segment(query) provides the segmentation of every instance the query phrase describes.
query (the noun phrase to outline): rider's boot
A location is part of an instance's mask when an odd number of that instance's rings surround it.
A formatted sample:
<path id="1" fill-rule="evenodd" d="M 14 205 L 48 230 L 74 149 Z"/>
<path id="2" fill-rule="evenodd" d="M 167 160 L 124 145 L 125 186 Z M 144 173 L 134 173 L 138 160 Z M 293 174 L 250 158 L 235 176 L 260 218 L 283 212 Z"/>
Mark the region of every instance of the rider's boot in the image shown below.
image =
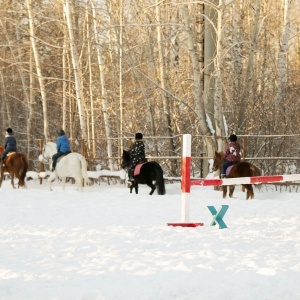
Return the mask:
<path id="1" fill-rule="evenodd" d="M 130 182 L 134 182 L 133 173 L 131 170 L 129 171 L 128 172 L 128 181 Z"/>

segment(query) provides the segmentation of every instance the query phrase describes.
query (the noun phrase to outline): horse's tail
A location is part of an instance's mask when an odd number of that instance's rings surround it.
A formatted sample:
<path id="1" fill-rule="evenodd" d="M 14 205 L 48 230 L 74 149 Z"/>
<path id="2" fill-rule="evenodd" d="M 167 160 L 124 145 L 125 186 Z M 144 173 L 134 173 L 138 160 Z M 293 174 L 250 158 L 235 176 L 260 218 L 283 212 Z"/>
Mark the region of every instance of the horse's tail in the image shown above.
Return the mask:
<path id="1" fill-rule="evenodd" d="M 261 172 L 256 166 L 251 164 L 250 168 L 252 172 L 252 176 L 261 176 Z"/>
<path id="2" fill-rule="evenodd" d="M 84 181 L 86 185 L 90 185 L 90 181 L 88 177 L 87 170 L 87 165 L 86 160 L 82 155 L 80 158 L 82 169 L 82 174 Z"/>
<path id="3" fill-rule="evenodd" d="M 163 171 L 160 165 L 158 164 L 156 164 L 155 171 L 155 178 L 156 182 L 157 190 L 158 195 L 164 195 L 166 194 L 165 185 L 163 174 Z"/>
<path id="4" fill-rule="evenodd" d="M 28 161 L 26 157 L 24 155 L 20 154 L 20 157 L 21 167 L 19 171 L 19 187 L 25 187 L 25 179 L 28 168 Z"/>

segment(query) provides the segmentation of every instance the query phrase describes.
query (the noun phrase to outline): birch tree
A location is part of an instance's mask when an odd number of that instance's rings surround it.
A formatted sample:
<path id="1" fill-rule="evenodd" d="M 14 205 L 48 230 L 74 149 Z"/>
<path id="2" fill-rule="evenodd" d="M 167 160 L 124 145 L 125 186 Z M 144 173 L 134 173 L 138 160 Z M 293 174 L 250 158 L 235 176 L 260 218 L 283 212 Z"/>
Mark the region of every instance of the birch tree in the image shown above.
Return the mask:
<path id="1" fill-rule="evenodd" d="M 206 115 L 204 104 L 202 100 L 203 92 L 203 87 L 201 84 L 201 72 L 198 59 L 199 55 L 196 47 L 197 43 L 195 37 L 196 37 L 195 32 L 193 29 L 193 25 L 189 17 L 188 7 L 185 5 L 181 5 L 180 9 L 183 20 L 184 26 L 184 30 L 187 36 L 188 50 L 191 59 L 193 72 L 193 90 L 195 105 L 195 111 L 196 111 L 199 124 L 199 131 L 203 135 L 207 137 L 205 141 L 207 152 L 207 156 L 213 157 L 215 147 L 212 139 L 210 138 L 212 133 L 208 125 Z"/>
<path id="2" fill-rule="evenodd" d="M 103 116 L 105 133 L 107 140 L 107 154 L 109 158 L 109 166 L 110 170 L 114 170 L 113 160 L 111 159 L 112 155 L 111 125 L 109 120 L 107 100 L 108 96 L 106 88 L 106 82 L 105 75 L 103 58 L 102 53 L 102 42 L 98 32 L 97 21 L 97 17 L 94 0 L 91 1 L 93 19 L 94 37 L 96 45 L 97 58 L 98 62 L 99 74 L 99 80 L 101 88 L 101 99 Z"/>
<path id="3" fill-rule="evenodd" d="M 79 65 L 79 57 L 76 46 L 76 42 L 74 36 L 73 24 L 71 8 L 69 0 L 65 0 L 64 5 L 64 14 L 65 14 L 68 31 L 69 42 L 70 48 L 71 57 L 73 68 L 75 84 L 75 88 L 76 98 L 79 116 L 80 125 L 82 136 L 85 142 L 87 141 L 86 115 L 84 109 L 84 101 L 83 96 L 82 85 L 81 81 L 83 77 Z M 26 0 L 29 1 L 31 0 Z"/>
<path id="4" fill-rule="evenodd" d="M 170 89 L 168 85 L 168 80 L 166 72 L 166 67 L 164 50 L 162 38 L 162 30 L 161 21 L 159 0 L 155 0 L 155 7 L 156 19 L 158 26 L 156 26 L 157 34 L 157 38 L 159 69 L 159 73 L 160 83 L 163 91 L 167 91 Z M 163 108 L 166 126 L 167 136 L 171 137 L 174 135 L 173 131 L 173 127 L 171 117 L 170 96 L 168 92 L 163 92 Z M 175 154 L 175 148 L 172 139 L 170 137 L 169 141 L 169 155 Z M 172 163 L 172 168 L 171 175 L 175 173 L 176 166 Z"/>
<path id="5" fill-rule="evenodd" d="M 44 136 L 47 141 L 49 139 L 48 120 L 47 99 L 46 91 L 44 82 L 44 78 L 42 73 L 39 54 L 36 42 L 35 34 L 33 17 L 32 12 L 32 0 L 26 0 L 28 16 L 29 28 L 31 45 L 35 62 L 36 71 L 37 73 L 40 90 L 43 110 L 44 130 Z"/>
<path id="6" fill-rule="evenodd" d="M 294 0 L 284 0 L 284 11 L 283 26 L 280 47 L 278 55 L 278 85 L 276 98 L 275 102 L 276 114 L 281 114 L 281 109 L 285 95 L 284 91 L 286 87 L 287 79 L 287 55 L 289 44 L 290 32 L 291 20 L 290 22 L 291 5 Z"/>

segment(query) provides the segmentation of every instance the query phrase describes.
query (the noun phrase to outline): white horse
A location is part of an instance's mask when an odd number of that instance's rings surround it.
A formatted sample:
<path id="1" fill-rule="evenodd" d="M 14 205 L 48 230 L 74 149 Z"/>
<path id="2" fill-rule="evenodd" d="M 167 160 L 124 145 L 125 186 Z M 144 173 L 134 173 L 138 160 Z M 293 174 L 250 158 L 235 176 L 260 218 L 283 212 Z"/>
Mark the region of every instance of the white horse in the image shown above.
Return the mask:
<path id="1" fill-rule="evenodd" d="M 83 191 L 83 179 L 85 182 L 85 184 L 90 184 L 90 181 L 88 177 L 87 170 L 87 164 L 85 159 L 80 153 L 73 152 L 65 156 L 59 158 L 56 167 L 55 171 L 50 173 L 49 184 L 50 190 L 52 190 L 52 183 L 56 177 L 61 177 L 63 184 L 63 191 L 65 188 L 66 177 L 70 177 L 74 178 L 76 183 L 78 186 L 78 190 Z M 57 148 L 55 143 L 51 142 L 48 142 L 44 145 L 42 153 L 39 157 L 39 160 L 44 163 L 49 163 L 50 171 L 52 168 L 52 156 L 57 152 Z"/>

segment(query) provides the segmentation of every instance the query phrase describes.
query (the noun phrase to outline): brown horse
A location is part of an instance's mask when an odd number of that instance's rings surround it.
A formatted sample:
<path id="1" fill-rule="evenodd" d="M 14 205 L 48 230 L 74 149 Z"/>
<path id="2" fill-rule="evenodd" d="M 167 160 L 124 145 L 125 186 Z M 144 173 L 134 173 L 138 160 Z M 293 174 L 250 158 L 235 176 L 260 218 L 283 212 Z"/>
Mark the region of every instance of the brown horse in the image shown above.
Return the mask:
<path id="1" fill-rule="evenodd" d="M 226 177 L 227 178 L 247 177 L 260 176 L 261 174 L 260 170 L 254 165 L 248 162 L 242 161 L 233 165 L 229 173 Z M 219 152 L 215 151 L 214 161 L 213 166 L 213 171 L 218 171 L 219 169 L 219 177 L 221 174 L 221 170 L 222 164 L 224 160 L 223 156 L 223 152 Z M 252 184 L 242 184 L 242 186 L 244 186 L 247 191 L 246 197 L 247 201 L 250 197 L 252 199 L 254 198 L 254 194 Z M 235 188 L 234 184 L 229 187 L 229 197 L 233 197 L 233 193 Z M 223 198 L 226 198 L 227 192 L 227 186 L 222 186 L 223 194 Z"/>
<path id="2" fill-rule="evenodd" d="M 9 173 L 11 180 L 12 187 L 15 188 L 14 183 L 14 177 L 18 178 L 18 188 L 21 187 L 26 187 L 25 183 L 25 179 L 28 168 L 28 161 L 25 155 L 21 153 L 14 152 L 12 153 L 8 153 L 4 162 L 4 167 L 1 167 L 0 186 L 1 187 L 4 176 L 5 171 Z"/>

